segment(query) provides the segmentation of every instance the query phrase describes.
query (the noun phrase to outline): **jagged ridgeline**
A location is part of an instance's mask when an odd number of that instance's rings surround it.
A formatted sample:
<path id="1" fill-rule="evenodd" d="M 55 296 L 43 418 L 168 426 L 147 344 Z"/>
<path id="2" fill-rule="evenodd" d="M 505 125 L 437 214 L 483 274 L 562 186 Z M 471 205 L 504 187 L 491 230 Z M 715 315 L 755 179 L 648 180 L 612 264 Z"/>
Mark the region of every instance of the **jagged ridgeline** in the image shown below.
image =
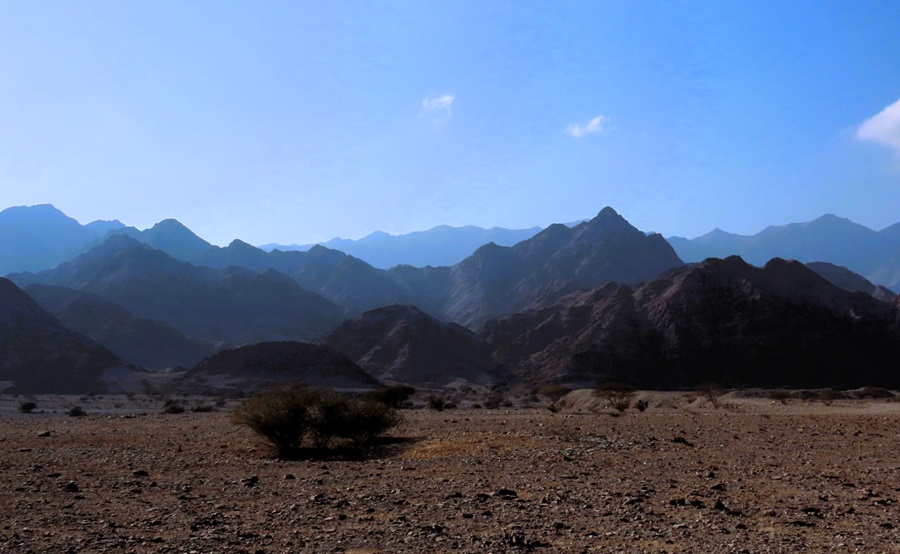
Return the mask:
<path id="1" fill-rule="evenodd" d="M 9 274 L 5 335 L 1 352 L 5 383 L 79 392 L 107 388 L 114 373 L 139 368 L 178 374 L 219 353 L 267 343 L 264 353 L 283 348 L 312 353 L 310 342 L 335 349 L 371 380 L 436 388 L 464 384 L 484 386 L 499 382 L 592 384 L 613 378 L 646 387 L 681 388 L 708 380 L 736 386 L 847 386 L 857 384 L 895 386 L 896 379 L 882 360 L 896 359 L 900 302 L 892 291 L 827 260 L 805 265 L 776 259 L 757 268 L 738 258 L 714 259 L 686 266 L 666 239 L 637 230 L 611 208 L 604 208 L 594 219 L 571 225 L 554 224 L 513 245 L 484 244 L 454 266 L 378 268 L 343 252 L 316 245 L 306 251 L 266 251 L 237 240 L 226 247 L 212 246 L 175 220 L 166 220 L 143 232 L 112 221 L 81 226 L 50 206 L 0 211 L 0 233 L 13 228 L 36 251 L 57 232 L 73 233 L 66 259 L 43 270 L 14 261 L 16 249 L 5 249 L 0 260 L 19 271 Z M 24 316 L 23 299 L 56 329 L 86 341 L 79 347 L 22 349 L 34 341 L 57 344 L 27 325 L 13 322 Z M 259 363 L 223 375 L 193 371 L 192 387 L 203 380 L 235 391 L 242 379 L 258 383 Z M 48 248 L 41 264 L 63 256 L 59 248 Z M 266 383 L 288 378 L 289 371 L 268 374 Z M 37 223 L 27 220 L 34 209 Z"/>

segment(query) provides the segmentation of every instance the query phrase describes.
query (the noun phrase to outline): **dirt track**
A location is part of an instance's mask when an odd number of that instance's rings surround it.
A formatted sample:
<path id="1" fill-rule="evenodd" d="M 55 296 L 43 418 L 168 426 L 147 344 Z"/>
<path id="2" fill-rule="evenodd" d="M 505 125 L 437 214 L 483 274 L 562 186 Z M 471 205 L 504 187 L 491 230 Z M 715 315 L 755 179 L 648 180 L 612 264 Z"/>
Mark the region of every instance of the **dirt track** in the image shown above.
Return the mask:
<path id="1" fill-rule="evenodd" d="M 279 461 L 271 458 L 267 446 L 247 430 L 229 424 L 226 411 L 162 415 L 157 404 L 110 398 L 81 403 L 90 412 L 106 407 L 121 414 L 66 417 L 62 408 L 73 399 L 36 399 L 39 406 L 59 405 L 58 414 L 19 414 L 10 407 L 22 400 L 7 397 L 0 406 L 0 449 L 0 552 L 285 552 L 687 552 L 900 552 L 900 402 L 843 401 L 831 406 L 798 401 L 783 405 L 764 400 L 735 400 L 726 408 L 656 401 L 643 413 L 632 410 L 621 416 L 540 409 L 502 410 L 405 411 L 406 422 L 392 433 L 397 438 L 365 460 Z"/>

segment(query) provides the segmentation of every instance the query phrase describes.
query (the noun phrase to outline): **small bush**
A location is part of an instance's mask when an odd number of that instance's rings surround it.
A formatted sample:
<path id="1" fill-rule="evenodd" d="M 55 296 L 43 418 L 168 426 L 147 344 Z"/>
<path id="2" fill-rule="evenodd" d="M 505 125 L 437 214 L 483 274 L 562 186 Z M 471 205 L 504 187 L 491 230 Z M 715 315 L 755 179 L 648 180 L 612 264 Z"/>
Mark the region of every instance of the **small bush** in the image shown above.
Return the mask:
<path id="1" fill-rule="evenodd" d="M 610 407 L 620 412 L 627 410 L 636 392 L 635 388 L 627 383 L 613 382 L 608 382 L 600 384 L 594 391 L 595 396 L 607 400 Z"/>
<path id="2" fill-rule="evenodd" d="M 206 404 L 200 404 L 191 409 L 196 413 L 206 413 L 213 412 L 214 410 L 213 406 Z"/>
<path id="3" fill-rule="evenodd" d="M 488 395 L 483 402 L 484 408 L 494 410 L 492 409 L 497 409 L 504 405 L 509 403 L 508 402 L 500 391 L 495 391 Z"/>
<path id="4" fill-rule="evenodd" d="M 720 398 L 725 391 L 723 387 L 717 383 L 709 382 L 699 383 L 695 388 L 696 391 L 702 393 L 716 410 L 720 407 Z"/>
<path id="5" fill-rule="evenodd" d="M 72 417 L 80 417 L 85 416 L 87 415 L 86 411 L 79 406 L 74 406 L 69 410 L 68 415 Z"/>
<path id="6" fill-rule="evenodd" d="M 785 406 L 793 396 L 791 392 L 787 390 L 776 390 L 770 392 L 768 396 L 769 399 L 778 401 Z"/>
<path id="7" fill-rule="evenodd" d="M 442 411 L 445 407 L 446 401 L 445 397 L 438 395 L 430 395 L 427 399 L 427 404 L 430 409 L 438 411 Z"/>
<path id="8" fill-rule="evenodd" d="M 559 384 L 550 384 L 542 386 L 538 389 L 537 393 L 547 398 L 553 402 L 557 401 L 571 391 L 569 388 Z"/>
<path id="9" fill-rule="evenodd" d="M 179 401 L 172 399 L 167 399 L 164 403 L 162 413 L 167 414 L 180 414 L 185 412 L 185 407 Z"/>
<path id="10" fill-rule="evenodd" d="M 18 409 L 22 413 L 30 413 L 37 408 L 37 404 L 32 401 L 27 401 L 20 404 Z"/>
<path id="11" fill-rule="evenodd" d="M 232 421 L 237 424 L 246 425 L 273 444 L 276 448 L 280 457 L 289 458 L 297 455 L 305 439 L 309 440 L 315 448 L 326 449 L 334 438 L 345 438 L 359 445 L 367 444 L 386 430 L 399 424 L 401 420 L 399 413 L 395 408 L 367 397 L 353 398 L 331 391 L 314 390 L 298 384 L 276 388 L 241 403 L 232 414 Z"/>
<path id="12" fill-rule="evenodd" d="M 381 403 L 397 409 L 401 408 L 404 404 L 417 390 L 409 385 L 393 385 L 391 386 L 383 387 L 365 394 L 364 397 Z"/>

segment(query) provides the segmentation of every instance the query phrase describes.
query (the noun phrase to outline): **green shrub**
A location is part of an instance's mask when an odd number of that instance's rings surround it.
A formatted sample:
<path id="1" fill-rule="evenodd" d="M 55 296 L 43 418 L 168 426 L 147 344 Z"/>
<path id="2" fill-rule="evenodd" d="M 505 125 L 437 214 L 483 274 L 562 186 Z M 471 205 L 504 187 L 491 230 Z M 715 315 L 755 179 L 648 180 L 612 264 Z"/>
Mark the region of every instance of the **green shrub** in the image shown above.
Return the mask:
<path id="1" fill-rule="evenodd" d="M 37 404 L 32 401 L 27 401 L 20 404 L 18 409 L 22 413 L 30 413 L 37 408 Z"/>

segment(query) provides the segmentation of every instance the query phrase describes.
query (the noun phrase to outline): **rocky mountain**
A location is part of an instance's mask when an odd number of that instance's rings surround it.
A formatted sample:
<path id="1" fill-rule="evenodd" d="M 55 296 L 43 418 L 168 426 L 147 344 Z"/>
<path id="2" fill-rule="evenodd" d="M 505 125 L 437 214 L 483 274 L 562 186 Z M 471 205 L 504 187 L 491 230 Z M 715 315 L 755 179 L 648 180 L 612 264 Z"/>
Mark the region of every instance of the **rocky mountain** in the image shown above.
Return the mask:
<path id="1" fill-rule="evenodd" d="M 487 384 L 497 377 L 497 370 L 492 361 L 488 345 L 471 331 L 457 324 L 441 322 L 413 306 L 396 305 L 369 311 L 353 319 L 346 321 L 317 339 L 316 343 L 327 345 L 344 354 L 373 376 L 383 381 L 409 384 L 421 387 L 445 386 L 452 383 Z"/>
<path id="2" fill-rule="evenodd" d="M 900 384 L 894 361 L 900 356 L 897 303 L 885 303 L 863 293 L 851 293 L 836 287 L 800 263 L 774 259 L 761 268 L 751 266 L 736 256 L 675 269 L 663 276 L 637 286 L 609 283 L 562 298 L 556 305 L 488 322 L 483 334 L 495 350 L 495 360 L 507 365 L 527 381 L 540 382 L 554 380 L 584 384 L 607 380 L 626 381 L 639 386 L 657 388 L 691 387 L 706 380 L 729 386 L 850 386 L 873 385 L 896 387 Z"/>
<path id="3" fill-rule="evenodd" d="M 88 338 L 67 329 L 55 318 L 36 304 L 32 299 L 9 280 L 0 277 L 0 381 L 11 387 L 16 393 L 40 393 L 83 394 L 89 391 L 116 391 L 115 380 L 121 377 L 129 377 L 138 371 L 111 352 Z"/>
<path id="4" fill-rule="evenodd" d="M 114 235 L 99 246 L 54 269 L 34 274 L 14 274 L 9 277 L 22 287 L 31 284 L 56 285 L 89 293 L 120 306 L 138 318 L 153 320 L 170 326 L 191 338 L 236 345 L 273 340 L 312 338 L 343 320 L 346 311 L 316 294 L 306 291 L 287 276 L 271 270 L 260 273 L 241 267 L 231 267 L 219 270 L 178 261 L 164 253 L 123 235 Z"/>
<path id="5" fill-rule="evenodd" d="M 845 290 L 852 292 L 862 292 L 870 295 L 880 300 L 889 301 L 893 300 L 898 294 L 881 285 L 876 285 L 866 279 L 860 275 L 851 271 L 844 267 L 824 262 L 810 262 L 805 265 L 833 284 Z"/>
<path id="6" fill-rule="evenodd" d="M 108 232 L 123 227 L 118 221 L 97 221 L 83 226 L 51 205 L 11 207 L 0 212 L 0 264 L 0 275 L 23 271 L 37 271 L 54 267 L 80 253 L 99 240 Z"/>
<path id="7" fill-rule="evenodd" d="M 172 327 L 154 320 L 138 318 L 117 304 L 107 301 L 94 294 L 58 286 L 30 285 L 24 289 L 39 305 L 60 320 L 67 328 L 82 334 L 105 346 L 121 358 L 150 370 L 166 370 L 181 367 L 191 367 L 217 350 L 220 345 L 213 342 L 190 338 Z"/>
<path id="8" fill-rule="evenodd" d="M 346 253 L 362 260 L 377 268 L 386 269 L 400 265 L 410 265 L 415 267 L 455 265 L 470 255 L 479 247 L 492 242 L 498 245 L 509 246 L 530 238 L 540 231 L 540 226 L 526 229 L 509 229 L 494 227 L 487 229 L 475 226 L 454 227 L 442 225 L 429 230 L 397 235 L 392 235 L 378 231 L 358 240 L 335 238 L 317 245 Z M 264 250 L 307 251 L 316 245 L 288 245 L 268 244 L 259 247 Z"/>
<path id="9" fill-rule="evenodd" d="M 698 262 L 709 257 L 726 257 L 730 255 L 739 255 L 750 263 L 760 265 L 774 257 L 798 260 L 802 262 L 827 262 L 845 267 L 863 276 L 871 282 L 884 285 L 896 292 L 900 291 L 900 223 L 878 232 L 843 218 L 828 214 L 808 222 L 769 227 L 752 236 L 735 235 L 716 229 L 708 234 L 690 240 L 680 237 L 672 237 L 668 240 L 680 257 L 687 262 Z"/>
<path id="10" fill-rule="evenodd" d="M 179 389 L 205 394 L 220 394 L 239 391 L 249 393 L 260 391 L 279 383 L 302 382 L 312 387 L 339 389 L 371 389 L 379 386 L 379 382 L 343 355 L 326 346 L 300 342 L 282 342 L 262 343 L 221 351 L 204 360 L 186 372 L 178 385 Z"/>
<path id="11" fill-rule="evenodd" d="M 592 287 L 607 280 L 633 284 L 653 278 L 667 270 L 681 266 L 682 262 L 668 243 L 658 234 L 647 235 L 632 226 L 611 208 L 606 207 L 593 219 L 570 228 L 561 224 L 552 225 L 531 238 L 512 247 L 504 247 L 488 244 L 451 269 L 450 297 L 445 311 L 451 319 L 468 326 L 476 326 L 493 317 L 548 303 L 572 291 Z"/>

